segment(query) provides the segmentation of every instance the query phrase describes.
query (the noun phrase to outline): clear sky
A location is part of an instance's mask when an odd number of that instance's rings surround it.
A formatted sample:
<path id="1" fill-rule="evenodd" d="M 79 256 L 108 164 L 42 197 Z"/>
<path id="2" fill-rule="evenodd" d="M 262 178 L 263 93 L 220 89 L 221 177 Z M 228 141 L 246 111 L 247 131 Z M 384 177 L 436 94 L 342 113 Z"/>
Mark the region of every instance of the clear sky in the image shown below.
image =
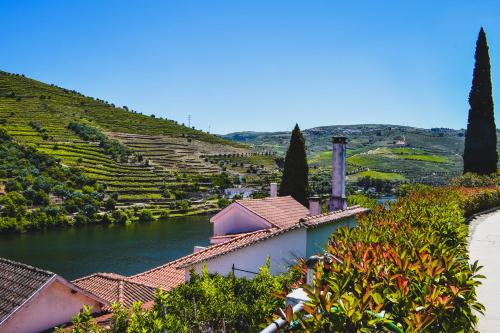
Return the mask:
<path id="1" fill-rule="evenodd" d="M 0 0 L 0 24 L 1 30 L 0 69 L 25 75 L 48 83 L 52 83 L 143 112 L 187 123 L 189 114 L 195 127 L 217 133 L 247 130 L 265 131 L 290 130 L 296 122 L 303 128 L 325 125 L 368 123 L 385 123 L 427 127 L 465 128 L 468 108 L 467 98 L 472 76 L 475 42 L 480 26 L 484 26 L 487 34 L 492 62 L 493 89 L 500 89 L 495 83 L 500 74 L 500 1 L 415 1 L 259 0 L 102 1 L 98 0 L 46 1 Z"/>

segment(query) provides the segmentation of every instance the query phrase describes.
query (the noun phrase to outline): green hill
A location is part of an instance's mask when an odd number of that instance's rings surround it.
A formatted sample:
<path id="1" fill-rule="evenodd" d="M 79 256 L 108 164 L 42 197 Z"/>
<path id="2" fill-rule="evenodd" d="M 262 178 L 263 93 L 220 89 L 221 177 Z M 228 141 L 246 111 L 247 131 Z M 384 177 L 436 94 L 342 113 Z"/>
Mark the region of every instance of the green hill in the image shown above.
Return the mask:
<path id="1" fill-rule="evenodd" d="M 38 152 L 54 157 L 64 166 L 78 168 L 95 181 L 105 184 L 107 193 L 117 195 L 118 206 L 128 206 L 136 204 L 145 204 L 157 211 L 168 209 L 171 214 L 186 213 L 186 204 L 182 201 L 188 199 L 191 203 L 188 213 L 217 209 L 215 198 L 217 191 L 214 185 L 221 183 L 221 172 L 225 172 L 224 185 L 230 185 L 234 180 L 243 178 L 250 184 L 262 185 L 275 170 L 273 157 L 265 154 L 258 154 L 246 145 L 227 140 L 220 137 L 179 124 L 175 121 L 148 116 L 130 110 L 126 107 L 118 107 L 106 101 L 85 96 L 77 92 L 27 78 L 22 75 L 0 72 L 0 126 L 20 145 L 32 147 Z M 230 158 L 237 163 L 225 161 Z"/>
<path id="2" fill-rule="evenodd" d="M 424 129 L 403 126 L 367 124 L 363 125 L 328 126 L 307 129 L 303 131 L 306 141 L 309 159 L 314 174 L 323 176 L 328 178 L 331 166 L 331 136 L 344 136 L 348 138 L 348 170 L 350 174 L 348 178 L 351 182 L 366 176 L 378 179 L 399 181 L 403 180 L 433 184 L 444 184 L 451 178 L 461 173 L 462 169 L 462 156 L 464 137 L 464 130 L 455 130 L 442 128 Z M 258 150 L 271 150 L 283 156 L 288 144 L 290 133 L 286 132 L 241 132 L 224 135 L 224 137 L 239 143 L 248 144 Z M 323 177 L 316 177 L 313 179 L 320 179 Z"/>

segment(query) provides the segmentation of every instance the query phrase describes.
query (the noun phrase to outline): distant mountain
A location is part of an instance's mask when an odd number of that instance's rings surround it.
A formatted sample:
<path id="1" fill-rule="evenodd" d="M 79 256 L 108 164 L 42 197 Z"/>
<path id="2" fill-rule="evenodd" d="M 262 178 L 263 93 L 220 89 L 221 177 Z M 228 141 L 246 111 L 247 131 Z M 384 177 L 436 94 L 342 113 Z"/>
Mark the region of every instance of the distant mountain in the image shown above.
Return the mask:
<path id="1" fill-rule="evenodd" d="M 385 179 L 417 181 L 431 183 L 444 183 L 452 177 L 459 174 L 462 169 L 462 157 L 464 138 L 464 130 L 458 130 L 443 128 L 424 129 L 404 126 L 376 124 L 366 124 L 362 125 L 347 125 L 315 127 L 303 131 L 308 151 L 309 161 L 315 173 L 320 173 L 330 168 L 331 150 L 331 136 L 344 136 L 348 138 L 348 169 L 351 174 L 349 177 L 351 181 L 367 176 Z M 288 144 L 290 132 L 237 132 L 224 135 L 225 139 L 250 145 L 257 150 L 271 151 L 284 155 Z"/>

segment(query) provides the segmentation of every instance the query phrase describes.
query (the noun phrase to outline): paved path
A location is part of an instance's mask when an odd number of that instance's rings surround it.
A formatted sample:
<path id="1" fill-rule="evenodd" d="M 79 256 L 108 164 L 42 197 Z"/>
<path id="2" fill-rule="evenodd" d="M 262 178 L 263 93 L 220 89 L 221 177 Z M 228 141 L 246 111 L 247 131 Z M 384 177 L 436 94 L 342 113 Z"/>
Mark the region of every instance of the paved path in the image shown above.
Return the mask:
<path id="1" fill-rule="evenodd" d="M 470 223 L 470 235 L 469 246 L 471 263 L 478 259 L 480 265 L 484 266 L 479 273 L 485 275 L 487 279 L 482 280 L 482 284 L 478 289 L 478 296 L 479 300 L 486 308 L 485 317 L 479 315 L 479 332 L 483 333 L 500 332 L 500 210 L 495 212 L 483 215 L 476 218 Z"/>

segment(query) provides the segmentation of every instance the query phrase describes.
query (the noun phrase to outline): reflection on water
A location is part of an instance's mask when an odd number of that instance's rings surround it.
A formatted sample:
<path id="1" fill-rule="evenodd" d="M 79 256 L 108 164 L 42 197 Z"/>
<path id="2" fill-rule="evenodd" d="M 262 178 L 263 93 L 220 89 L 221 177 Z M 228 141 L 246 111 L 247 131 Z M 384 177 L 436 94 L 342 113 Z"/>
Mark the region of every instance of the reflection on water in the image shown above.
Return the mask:
<path id="1" fill-rule="evenodd" d="M 91 226 L 29 233 L 18 235 L 0 235 L 0 256 L 52 271 L 70 280 L 96 272 L 112 272 L 125 275 L 132 275 L 162 264 L 192 252 L 194 245 L 208 245 L 212 230 L 208 216 L 190 216 L 174 218 L 149 224 L 141 224 L 126 226 L 117 225 L 107 226 Z"/>

